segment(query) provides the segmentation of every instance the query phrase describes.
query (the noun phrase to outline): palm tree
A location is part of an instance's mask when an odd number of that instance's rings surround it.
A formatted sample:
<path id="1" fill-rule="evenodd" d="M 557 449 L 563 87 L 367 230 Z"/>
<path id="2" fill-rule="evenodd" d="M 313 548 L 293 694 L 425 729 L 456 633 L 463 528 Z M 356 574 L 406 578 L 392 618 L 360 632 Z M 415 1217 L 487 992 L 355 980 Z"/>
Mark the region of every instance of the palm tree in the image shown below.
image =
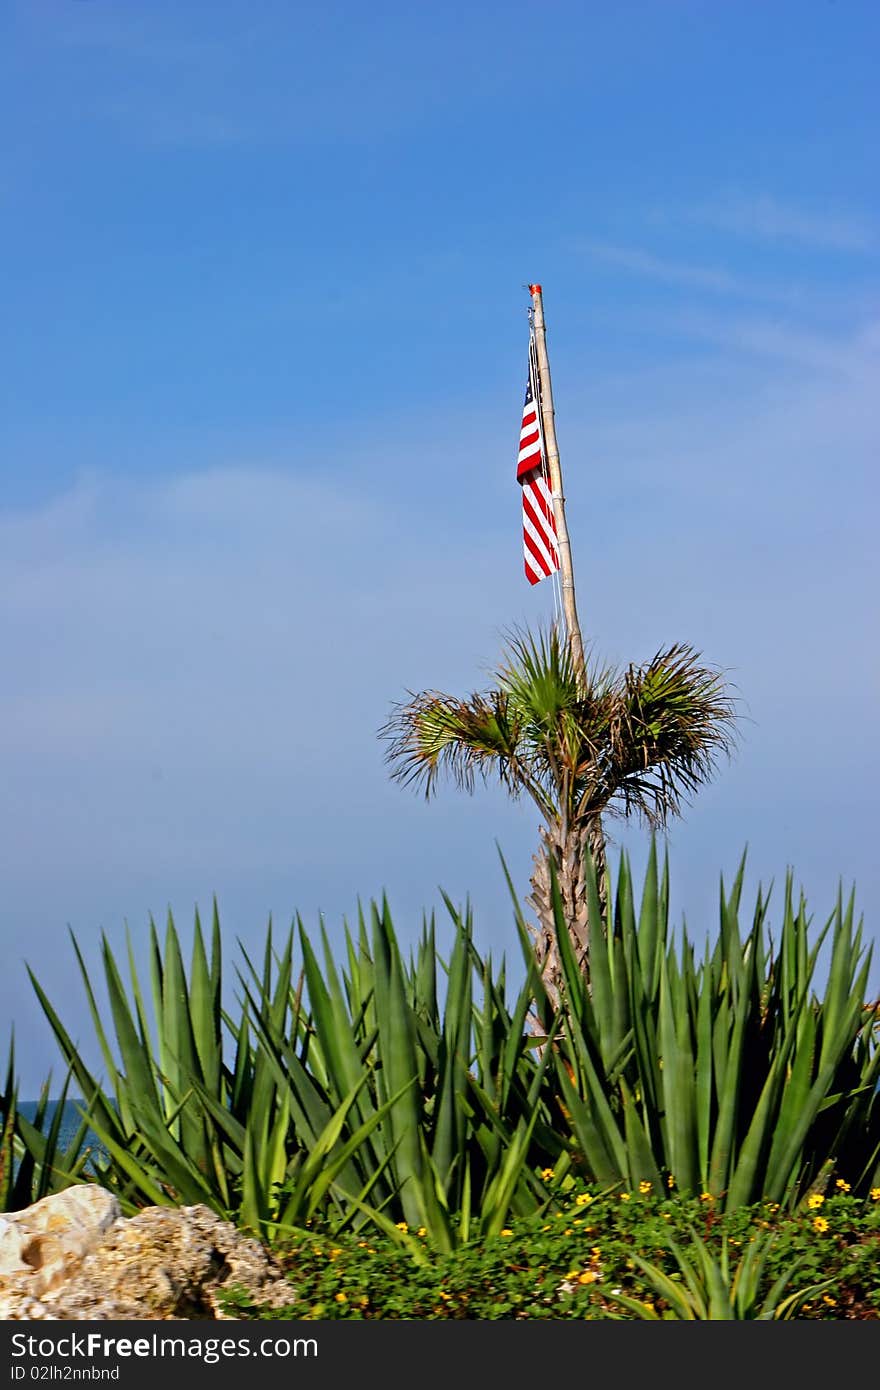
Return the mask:
<path id="1" fill-rule="evenodd" d="M 546 632 L 513 632 L 494 676 L 495 687 L 462 699 L 431 690 L 396 705 L 378 734 L 388 742 L 386 757 L 396 781 L 421 788 L 429 799 L 442 772 L 470 793 L 479 775 L 486 782 L 496 778 L 514 798 L 526 793 L 541 812 L 541 846 L 535 856 L 529 903 L 538 918 L 531 935 L 550 1001 L 556 1003 L 562 978 L 554 922 L 551 864 L 555 873 L 569 935 L 582 972 L 589 977 L 589 932 L 605 922 L 605 837 L 602 815 L 637 816 L 652 828 L 662 828 L 714 773 L 719 755 L 731 753 L 734 737 L 734 706 L 719 672 L 704 666 L 694 649 L 680 643 L 657 653 L 647 664 L 621 672 L 588 662 L 585 670 L 575 664 L 568 644 L 553 626 Z M 591 924 L 589 906 L 590 858 L 595 868 L 600 922 Z"/>

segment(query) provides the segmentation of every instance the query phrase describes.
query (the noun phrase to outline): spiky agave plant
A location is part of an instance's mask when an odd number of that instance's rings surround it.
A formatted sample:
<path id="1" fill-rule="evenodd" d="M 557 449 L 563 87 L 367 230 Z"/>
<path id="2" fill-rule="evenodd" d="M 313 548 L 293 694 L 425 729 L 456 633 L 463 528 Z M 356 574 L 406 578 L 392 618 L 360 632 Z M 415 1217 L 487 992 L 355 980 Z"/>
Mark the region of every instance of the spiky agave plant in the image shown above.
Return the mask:
<path id="1" fill-rule="evenodd" d="M 388 743 L 386 757 L 396 781 L 422 789 L 428 799 L 435 792 L 442 772 L 470 793 L 477 779 L 498 780 L 511 796 L 529 795 L 541 814 L 541 847 L 535 855 L 530 903 L 538 919 L 531 933 L 549 999 L 557 1003 L 562 975 L 554 926 L 551 863 L 555 871 L 570 939 L 580 970 L 588 976 L 591 923 L 586 866 L 589 855 L 597 868 L 601 920 L 607 903 L 603 815 L 637 816 L 651 828 L 662 828 L 715 772 L 719 756 L 731 752 L 736 713 L 720 672 L 707 666 L 691 647 L 680 643 L 659 651 L 648 663 L 621 671 L 589 661 L 582 677 L 555 626 L 546 631 L 512 633 L 489 690 L 462 698 L 428 690 L 397 704 L 378 734 Z"/>
<path id="2" fill-rule="evenodd" d="M 880 1049 L 873 1009 L 864 1005 L 873 956 L 853 901 L 839 895 L 835 909 L 812 941 L 805 899 L 795 899 L 792 874 L 787 874 L 778 936 L 769 933 L 769 897 L 759 888 L 749 927 L 739 921 L 745 856 L 728 892 L 721 881 L 719 932 L 700 952 L 684 927 L 679 941 L 670 920 L 668 864 L 660 870 L 653 845 L 639 907 L 626 855 L 621 855 L 614 902 L 614 933 L 594 937 L 591 959 L 592 987 L 586 990 L 571 948 L 557 891 L 557 931 L 565 979 L 561 1026 L 554 1051 L 559 1097 L 589 1172 L 603 1185 L 635 1188 L 644 1181 L 659 1192 L 671 1177 L 678 1193 L 703 1193 L 729 1211 L 762 1199 L 792 1207 L 810 1191 L 824 1188 L 832 1170 L 862 1195 L 880 1184 Z M 518 927 L 537 998 L 543 988 L 531 955 L 524 919 L 518 912 Z M 593 907 L 597 902 L 595 874 L 588 873 Z"/>
<path id="3" fill-rule="evenodd" d="M 477 954 L 469 912 L 461 916 L 448 902 L 456 936 L 448 962 L 438 955 L 433 926 L 425 927 L 414 961 L 403 958 L 387 903 L 359 916 L 357 935 L 346 930 L 343 966 L 339 968 L 322 925 L 323 960 L 300 921 L 280 940 L 268 928 L 262 960 L 244 954 L 238 1014 L 222 1007 L 222 941 L 216 905 L 207 942 L 196 913 L 190 969 L 170 912 L 164 942 L 150 920 L 150 991 L 145 989 L 129 942 L 129 985 L 105 937 L 101 954 L 109 1009 L 103 1014 L 80 947 L 73 943 L 108 1082 L 96 1079 L 35 976 L 31 976 L 39 1000 L 84 1101 L 82 1108 L 106 1155 L 86 1176 L 115 1192 L 127 1211 L 146 1205 L 204 1204 L 270 1239 L 315 1220 L 336 1230 L 371 1220 L 419 1257 L 419 1243 L 399 1227 L 423 1227 L 440 1250 L 501 1229 L 511 1211 L 530 1212 L 547 1198 L 536 1171 L 549 1160 L 563 1174 L 568 1160 L 554 1131 L 546 1087 L 552 1054 L 535 1061 L 523 1025 L 532 994 L 523 986 L 511 1009 L 505 1001 L 505 972 Z M 6 1148 L 5 1103 L 0 1092 L 0 1182 Z M 294 964 L 297 937 L 302 954 L 301 973 Z"/>
<path id="4" fill-rule="evenodd" d="M 690 1250 L 684 1250 L 672 1240 L 668 1242 L 677 1270 L 677 1283 L 663 1269 L 635 1254 L 633 1260 L 652 1293 L 665 1301 L 669 1311 L 665 1316 L 677 1320 L 788 1320 L 795 1319 L 806 1301 L 834 1285 L 833 1278 L 815 1282 L 790 1293 L 784 1293 L 798 1269 L 806 1262 L 803 1256 L 792 1261 L 767 1288 L 766 1267 L 777 1237 L 773 1234 L 755 1237 L 733 1269 L 727 1237 L 723 1235 L 718 1257 L 693 1229 Z M 607 1290 L 610 1300 L 623 1306 L 638 1318 L 656 1320 L 660 1317 L 652 1302 Z"/>

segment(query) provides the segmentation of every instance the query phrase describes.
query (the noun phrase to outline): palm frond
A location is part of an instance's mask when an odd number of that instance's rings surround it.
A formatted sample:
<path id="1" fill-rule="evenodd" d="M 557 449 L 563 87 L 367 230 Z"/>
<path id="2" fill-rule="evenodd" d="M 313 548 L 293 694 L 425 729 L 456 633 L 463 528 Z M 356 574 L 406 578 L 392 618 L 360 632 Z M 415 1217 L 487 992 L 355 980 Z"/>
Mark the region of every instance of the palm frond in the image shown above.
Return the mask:
<path id="1" fill-rule="evenodd" d="M 522 745 L 522 722 L 505 691 L 495 690 L 485 694 L 475 693 L 463 699 L 433 691 L 422 692 L 393 707 L 391 716 L 378 734 L 387 741 L 386 760 L 396 781 L 422 789 L 427 799 L 436 792 L 439 775 L 446 772 L 459 788 L 472 792 L 478 775 L 486 783 L 494 777 L 514 796 L 533 787 Z"/>
<path id="2" fill-rule="evenodd" d="M 625 816 L 636 813 L 652 827 L 663 827 L 714 773 L 720 756 L 732 752 L 736 713 L 720 672 L 703 664 L 700 655 L 688 644 L 676 644 L 657 652 L 649 662 L 620 671 L 591 660 L 580 676 L 565 638 L 553 626 L 536 632 L 513 629 L 494 674 L 496 687 L 463 699 L 433 691 L 425 691 L 394 707 L 390 718 L 378 733 L 389 742 L 386 757 L 396 781 L 420 788 L 430 798 L 442 773 L 471 793 L 477 779 L 499 781 L 513 797 L 527 791 L 549 823 L 558 820 L 570 827 L 595 821 L 606 811 Z"/>
<path id="3" fill-rule="evenodd" d="M 644 667 L 629 666 L 620 685 L 613 723 L 608 773 L 609 791 L 619 805 L 608 807 L 625 815 L 636 812 L 653 827 L 662 827 L 714 775 L 720 758 L 731 753 L 735 743 L 735 705 L 718 670 L 701 664 L 700 654 L 687 644 L 677 644 L 656 654 Z"/>

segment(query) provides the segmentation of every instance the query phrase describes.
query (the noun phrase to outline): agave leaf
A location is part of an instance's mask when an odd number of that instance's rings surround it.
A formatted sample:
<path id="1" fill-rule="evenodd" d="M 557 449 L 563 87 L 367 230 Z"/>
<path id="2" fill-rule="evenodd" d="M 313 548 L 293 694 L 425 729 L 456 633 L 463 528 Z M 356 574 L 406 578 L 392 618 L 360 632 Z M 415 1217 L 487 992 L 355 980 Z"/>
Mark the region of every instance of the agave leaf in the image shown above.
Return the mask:
<path id="1" fill-rule="evenodd" d="M 92 1096 L 92 1116 L 97 1110 L 103 1124 L 115 1132 L 119 1131 L 119 1117 L 102 1090 L 84 1064 L 79 1050 L 70 1037 L 34 974 L 28 966 L 28 974 L 44 1013 L 52 1029 L 59 1047 L 83 1094 Z M 100 1034 L 103 1051 L 106 1041 L 101 1027 Z M 111 1057 L 112 1075 L 119 1080 Z M 90 1006 L 94 1004 L 94 997 L 90 995 Z M 100 1028 L 100 1021 L 95 1009 L 95 1015 Z"/>
<path id="2" fill-rule="evenodd" d="M 506 1150 L 500 1167 L 491 1180 L 484 1194 L 481 1209 L 481 1229 L 486 1237 L 497 1236 L 503 1227 L 508 1215 L 513 1194 L 525 1170 L 529 1144 L 535 1122 L 534 1113 L 528 1122 L 521 1121 Z"/>
<path id="3" fill-rule="evenodd" d="M 434 1134 L 431 1152 L 432 1163 L 445 1192 L 451 1177 L 454 1162 L 465 1146 L 466 1118 L 458 1099 L 466 1090 L 470 1048 L 472 1006 L 471 983 L 471 965 L 468 948 L 468 934 L 460 923 L 459 929 L 451 957 L 441 1037 L 438 1054 L 438 1076 Z"/>
<path id="4" fill-rule="evenodd" d="M 688 1291 L 668 1277 L 661 1268 L 633 1254 L 633 1262 L 640 1270 L 654 1290 L 658 1294 L 666 1301 L 680 1320 L 693 1320 L 705 1316 L 705 1306 L 697 1289 L 696 1295 L 692 1288 Z M 688 1266 L 685 1260 L 683 1272 Z"/>
<path id="5" fill-rule="evenodd" d="M 620 1090 L 623 1107 L 627 1165 L 626 1176 L 633 1187 L 644 1181 L 651 1182 L 654 1192 L 662 1191 L 661 1178 L 655 1161 L 650 1137 L 646 1131 L 643 1119 L 638 1112 L 636 1102 L 625 1082 L 620 1081 Z"/>
<path id="6" fill-rule="evenodd" d="M 594 1075 L 595 1091 L 592 1085 L 589 1090 L 589 1102 L 582 1097 L 575 1088 L 560 1059 L 557 1059 L 562 1097 L 569 1116 L 572 1130 L 595 1178 L 603 1184 L 613 1184 L 626 1176 L 628 1169 L 626 1147 L 610 1109 L 599 1087 L 598 1077 Z"/>
<path id="7" fill-rule="evenodd" d="M 691 1045 L 689 1013 L 681 980 L 676 971 L 674 959 L 669 958 L 661 968 L 659 1003 L 659 1038 L 663 1067 L 661 1083 L 665 1114 L 666 1149 L 669 1166 L 682 1190 L 693 1190 L 697 1181 L 697 1145 L 695 1105 L 695 1063 Z"/>
<path id="8" fill-rule="evenodd" d="M 341 986 L 333 964 L 325 931 L 323 932 L 325 961 L 323 970 L 319 965 L 307 933 L 301 929 L 300 936 L 305 979 L 313 1028 L 325 1065 L 330 1100 L 338 1103 L 363 1077 L 364 1069 L 352 1031 L 350 1019 L 343 1000 Z"/>
<path id="9" fill-rule="evenodd" d="M 156 1071 L 152 1056 L 142 1043 L 130 1012 L 121 979 L 106 936 L 102 940 L 102 952 L 110 1007 L 125 1076 L 124 1089 L 130 1104 L 132 1121 L 136 1110 L 152 1109 L 160 1115 L 161 1109 L 156 1082 Z"/>
<path id="10" fill-rule="evenodd" d="M 190 972 L 190 1011 L 193 1036 L 200 1077 L 204 1080 L 205 1086 L 213 1095 L 218 1093 L 222 1071 L 221 994 L 222 982 L 219 927 L 215 900 L 214 907 L 214 932 L 212 960 L 209 964 L 198 914 L 196 911 Z"/>
<path id="11" fill-rule="evenodd" d="M 303 1185 L 309 1191 L 307 1215 L 313 1216 L 331 1182 L 335 1182 L 348 1164 L 351 1158 L 379 1125 L 408 1087 L 390 1098 L 359 1125 L 345 1142 L 339 1143 L 349 1114 L 365 1081 L 365 1076 L 357 1083 L 343 1100 L 310 1151 L 302 1167 L 300 1176 Z"/>
<path id="12" fill-rule="evenodd" d="M 625 932 L 625 937 L 633 941 L 636 947 L 641 976 L 647 996 L 653 997 L 658 971 L 664 955 L 662 946 L 666 933 L 666 924 L 662 917 L 660 888 L 658 874 L 656 839 L 652 837 L 644 881 L 637 932 Z"/>
<path id="13" fill-rule="evenodd" d="M 411 1225 L 420 1225 L 420 1211 L 416 1193 L 421 1179 L 421 1155 L 419 1142 L 420 1112 L 416 1083 L 418 1067 L 411 1010 L 406 1000 L 402 966 L 387 907 L 383 902 L 383 913 L 373 910 L 373 933 L 376 1005 L 382 1082 L 386 1100 L 395 1097 L 389 1117 L 393 1142 L 397 1150 L 394 1162 L 405 1219 Z"/>

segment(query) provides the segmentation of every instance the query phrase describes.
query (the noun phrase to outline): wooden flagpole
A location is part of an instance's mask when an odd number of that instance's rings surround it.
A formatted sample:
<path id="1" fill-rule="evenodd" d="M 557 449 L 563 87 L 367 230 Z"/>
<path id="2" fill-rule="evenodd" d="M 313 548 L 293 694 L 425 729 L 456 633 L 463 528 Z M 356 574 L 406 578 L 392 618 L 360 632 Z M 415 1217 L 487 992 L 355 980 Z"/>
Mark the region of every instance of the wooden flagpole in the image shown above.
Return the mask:
<path id="1" fill-rule="evenodd" d="M 576 605 L 574 578 L 570 543 L 565 514 L 561 469 L 555 427 L 555 415 L 546 342 L 546 335 L 541 284 L 529 285 L 534 313 L 534 326 L 541 395 L 543 428 L 554 508 L 560 564 L 560 584 L 563 609 L 571 654 L 580 681 L 585 682 L 586 669 L 583 645 Z"/>

